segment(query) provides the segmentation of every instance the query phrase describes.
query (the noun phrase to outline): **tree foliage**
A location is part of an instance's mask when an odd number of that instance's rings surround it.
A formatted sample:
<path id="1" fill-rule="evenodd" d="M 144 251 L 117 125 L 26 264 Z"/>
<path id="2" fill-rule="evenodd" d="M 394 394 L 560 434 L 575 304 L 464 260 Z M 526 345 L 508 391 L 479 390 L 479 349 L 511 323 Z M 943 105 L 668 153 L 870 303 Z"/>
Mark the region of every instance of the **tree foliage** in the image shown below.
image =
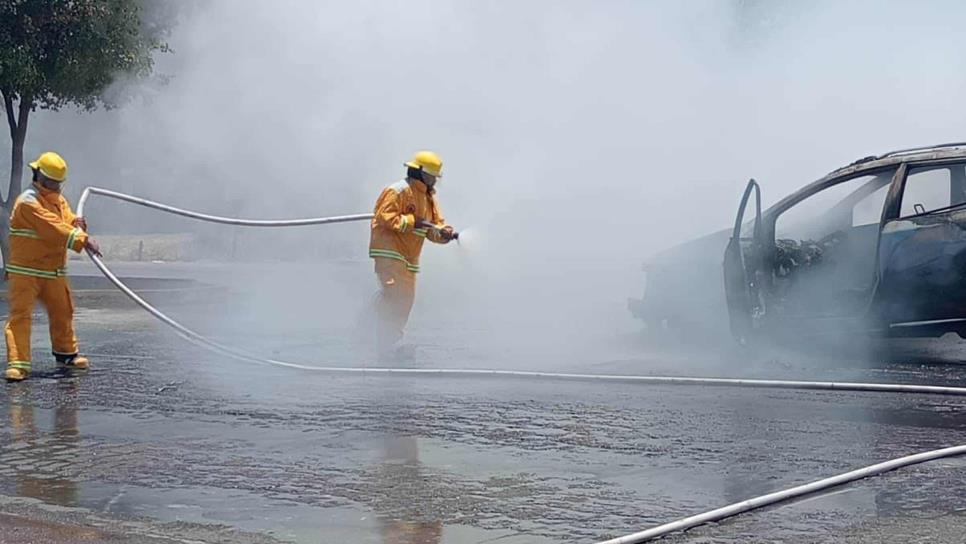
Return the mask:
<path id="1" fill-rule="evenodd" d="M 70 104 L 90 111 L 100 105 L 111 107 L 117 104 L 103 93 L 121 74 L 139 77 L 150 74 L 153 67 L 153 52 L 167 49 L 158 26 L 143 23 L 140 16 L 143 7 L 139 2 L 131 0 L 0 0 L 0 89 L 6 98 L 30 103 L 31 108 L 57 109 Z"/>
<path id="2" fill-rule="evenodd" d="M 153 53 L 169 50 L 163 39 L 168 29 L 163 0 L 30 0 L 0 0 L 0 88 L 11 139 L 11 165 L 8 189 L 0 201 L 4 211 L 0 213 L 0 248 L 5 262 L 8 255 L 7 214 L 20 191 L 24 164 L 23 152 L 29 115 L 38 108 L 52 110 L 70 106 L 89 111 L 101 106 L 109 108 L 117 105 L 121 94 L 107 92 L 120 77 L 137 78 L 149 75 L 153 69 Z M 146 7 L 153 17 L 146 20 L 143 16 Z"/>

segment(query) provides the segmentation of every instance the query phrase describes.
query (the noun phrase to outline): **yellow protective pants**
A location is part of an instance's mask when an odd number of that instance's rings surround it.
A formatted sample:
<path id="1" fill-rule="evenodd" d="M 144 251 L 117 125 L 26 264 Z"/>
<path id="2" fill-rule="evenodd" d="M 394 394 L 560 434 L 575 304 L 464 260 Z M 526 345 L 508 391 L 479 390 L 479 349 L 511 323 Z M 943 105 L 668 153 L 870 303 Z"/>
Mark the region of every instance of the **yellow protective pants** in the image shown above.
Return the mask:
<path id="1" fill-rule="evenodd" d="M 416 274 L 407 269 L 405 262 L 386 258 L 375 258 L 375 270 L 380 286 L 380 290 L 375 300 L 376 326 L 376 337 L 377 345 L 380 350 L 386 350 L 402 339 L 415 298 Z"/>
<path id="2" fill-rule="evenodd" d="M 78 345 L 74 330 L 73 319 L 74 307 L 68 277 L 42 278 L 9 273 L 8 289 L 9 317 L 5 327 L 8 367 L 24 369 L 29 372 L 31 364 L 31 336 L 32 314 L 35 300 L 39 298 L 47 310 L 52 350 L 55 356 L 70 356 L 78 353 Z"/>

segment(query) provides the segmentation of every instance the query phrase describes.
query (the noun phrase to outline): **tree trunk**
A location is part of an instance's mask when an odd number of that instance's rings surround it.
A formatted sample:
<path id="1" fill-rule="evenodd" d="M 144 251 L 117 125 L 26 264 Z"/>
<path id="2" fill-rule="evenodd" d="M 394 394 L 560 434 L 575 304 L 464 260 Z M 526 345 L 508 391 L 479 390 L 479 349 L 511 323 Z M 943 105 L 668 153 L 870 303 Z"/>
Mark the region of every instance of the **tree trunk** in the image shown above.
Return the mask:
<path id="1" fill-rule="evenodd" d="M 7 193 L 0 200 L 0 252 L 5 266 L 8 261 L 9 255 L 9 218 L 14 204 L 22 189 L 22 178 L 24 161 L 23 152 L 26 136 L 29 114 L 32 108 L 32 101 L 21 96 L 15 114 L 13 93 L 7 91 L 2 91 L 3 98 L 11 139 L 11 168 Z"/>

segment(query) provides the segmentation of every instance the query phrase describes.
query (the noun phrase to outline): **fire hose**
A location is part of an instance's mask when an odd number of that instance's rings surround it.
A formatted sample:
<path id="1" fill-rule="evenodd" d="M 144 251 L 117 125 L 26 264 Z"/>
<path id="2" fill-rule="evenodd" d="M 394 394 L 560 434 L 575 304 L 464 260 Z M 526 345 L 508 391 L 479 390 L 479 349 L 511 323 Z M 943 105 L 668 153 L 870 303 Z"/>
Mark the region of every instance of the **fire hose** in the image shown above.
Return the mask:
<path id="1" fill-rule="evenodd" d="M 933 394 L 966 396 L 966 387 L 908 384 L 800 381 L 704 377 L 613 375 L 504 370 L 318 366 L 257 357 L 214 341 L 184 326 L 143 299 L 115 275 L 100 257 L 87 250 L 88 256 L 106 278 L 139 306 L 170 327 L 182 338 L 209 351 L 243 362 L 330 373 L 457 377 L 493 377 L 636 383 L 658 385 L 688 385 L 817 390 Z M 648 530 L 609 540 L 600 544 L 627 544 L 645 542 L 661 536 L 793 498 L 903 467 L 945 457 L 966 454 L 966 445 L 962 445 L 913 455 L 867 467 L 812 483 L 754 498 L 656 527 Z M 181 216 L 208 222 L 247 227 L 297 227 L 371 220 L 373 214 L 361 214 L 327 217 L 284 220 L 256 220 L 224 217 L 200 213 L 97 187 L 86 187 L 81 195 L 76 214 L 83 217 L 86 204 L 91 195 L 99 195 Z"/>
<path id="2" fill-rule="evenodd" d="M 636 544 L 650 541 L 674 532 L 684 531 L 696 526 L 717 521 L 746 512 L 807 495 L 820 492 L 830 488 L 913 465 L 948 457 L 966 454 L 966 445 L 959 445 L 915 454 L 872 465 L 806 484 L 760 496 L 696 515 L 687 517 L 643 531 L 600 542 L 597 544 Z"/>

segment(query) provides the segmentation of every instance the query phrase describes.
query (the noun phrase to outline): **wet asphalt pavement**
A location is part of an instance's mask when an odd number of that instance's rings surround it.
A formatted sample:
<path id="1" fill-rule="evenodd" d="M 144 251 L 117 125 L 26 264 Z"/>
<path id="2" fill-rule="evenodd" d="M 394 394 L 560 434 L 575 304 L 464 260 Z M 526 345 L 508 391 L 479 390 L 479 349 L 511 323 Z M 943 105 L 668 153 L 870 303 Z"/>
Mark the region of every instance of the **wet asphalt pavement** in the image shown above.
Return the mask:
<path id="1" fill-rule="evenodd" d="M 236 363 L 189 346 L 143 311 L 99 283 L 74 282 L 96 289 L 78 293 L 78 332 L 95 365 L 88 373 L 68 374 L 45 361 L 29 381 L 0 387 L 0 514 L 0 542 L 69 541 L 166 542 L 361 542 L 366 543 L 591 542 L 640 530 L 681 517 L 903 455 L 966 442 L 965 398 L 871 393 L 801 391 L 498 379 L 345 376 Z M 963 542 L 966 531 L 966 458 L 921 465 L 666 538 L 665 542 Z M 237 284 L 210 288 L 184 283 L 144 282 L 138 286 L 164 309 L 207 334 L 261 354 L 309 363 L 326 357 L 357 365 L 377 364 L 346 345 L 347 324 L 307 319 L 319 307 L 295 291 L 289 300 L 237 296 Z M 958 365 L 882 364 L 823 356 L 767 355 L 726 367 L 711 353 L 659 351 L 632 334 L 614 334 L 606 351 L 573 349 L 557 370 L 602 373 L 670 374 L 964 384 Z M 411 338 L 419 355 L 406 366 L 534 368 L 473 341 L 474 328 L 458 328 L 445 336 L 415 318 Z M 47 342 L 42 318 L 35 327 L 35 360 L 46 361 Z M 944 340 L 937 349 L 955 355 L 959 343 Z M 283 325 L 265 325 L 281 314 L 294 318 Z"/>

